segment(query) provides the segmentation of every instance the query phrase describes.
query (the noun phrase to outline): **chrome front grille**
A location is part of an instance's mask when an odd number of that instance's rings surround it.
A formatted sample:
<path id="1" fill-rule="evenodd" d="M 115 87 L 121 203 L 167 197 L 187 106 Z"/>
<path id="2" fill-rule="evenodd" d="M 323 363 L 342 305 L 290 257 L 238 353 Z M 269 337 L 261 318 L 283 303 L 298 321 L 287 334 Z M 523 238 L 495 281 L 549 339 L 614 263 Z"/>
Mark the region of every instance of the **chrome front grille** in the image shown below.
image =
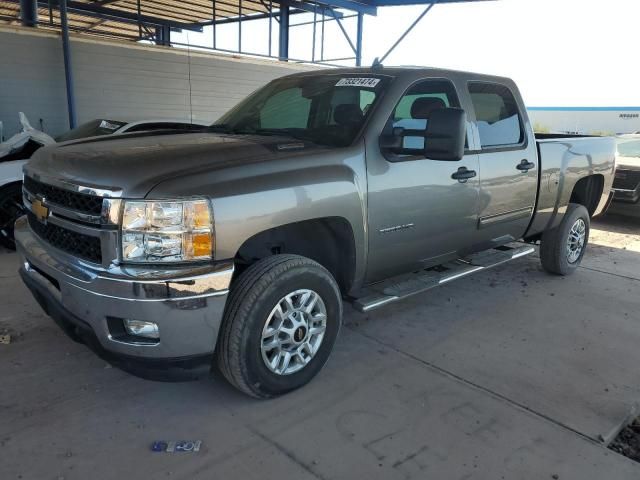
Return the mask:
<path id="1" fill-rule="evenodd" d="M 102 264 L 102 254 L 100 238 L 72 231 L 51 223 L 45 223 L 39 221 L 33 213 L 28 212 L 27 216 L 30 228 L 35 234 L 56 248 L 65 252 L 94 263 Z"/>
<path id="2" fill-rule="evenodd" d="M 640 187 L 640 170 L 627 170 L 623 168 L 619 168 L 616 172 L 613 188 L 623 190 L 635 190 Z"/>
<path id="3" fill-rule="evenodd" d="M 118 231 L 117 224 L 121 202 L 117 197 L 121 192 L 82 187 L 63 181 L 36 176 L 25 175 L 23 186 L 24 203 L 28 212 L 28 220 L 32 232 L 48 244 L 61 251 L 83 260 L 106 266 L 117 260 Z"/>
<path id="4" fill-rule="evenodd" d="M 96 196 L 72 191 L 43 183 L 25 175 L 24 182 L 25 189 L 38 198 L 44 198 L 49 204 L 53 204 L 88 215 L 99 216 L 102 214 L 103 204 L 103 197 Z"/>

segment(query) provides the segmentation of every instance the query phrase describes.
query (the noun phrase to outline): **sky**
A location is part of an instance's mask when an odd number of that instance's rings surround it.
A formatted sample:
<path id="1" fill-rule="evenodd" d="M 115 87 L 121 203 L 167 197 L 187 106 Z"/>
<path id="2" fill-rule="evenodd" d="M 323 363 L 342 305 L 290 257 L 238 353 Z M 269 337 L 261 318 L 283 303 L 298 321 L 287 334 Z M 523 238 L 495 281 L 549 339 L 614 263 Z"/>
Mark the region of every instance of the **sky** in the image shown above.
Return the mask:
<path id="1" fill-rule="evenodd" d="M 517 82 L 528 106 L 640 106 L 640 0 L 496 0 L 484 2 L 436 5 L 385 61 L 385 65 L 421 65 L 470 71 L 511 77 Z M 375 57 L 381 57 L 425 8 L 425 6 L 379 8 L 377 17 L 365 15 L 363 42 L 363 65 L 370 65 Z M 268 50 L 268 21 L 254 21 L 243 24 L 242 51 L 266 54 Z M 342 58 L 353 54 L 335 22 L 327 22 L 325 29 L 324 58 Z M 311 25 L 291 28 L 290 58 L 311 59 L 312 37 Z M 217 27 L 217 44 L 219 48 L 237 49 L 237 25 L 226 25 Z M 208 27 L 202 34 L 194 33 L 172 34 L 172 40 L 197 45 L 212 46 L 212 32 Z M 291 16 L 291 24 L 313 20 L 312 13 Z M 355 18 L 342 21 L 355 40 Z M 277 23 L 273 22 L 272 52 L 277 52 Z M 316 55 L 321 51 L 319 30 L 316 42 Z M 338 63 L 353 66 L 353 60 Z"/>

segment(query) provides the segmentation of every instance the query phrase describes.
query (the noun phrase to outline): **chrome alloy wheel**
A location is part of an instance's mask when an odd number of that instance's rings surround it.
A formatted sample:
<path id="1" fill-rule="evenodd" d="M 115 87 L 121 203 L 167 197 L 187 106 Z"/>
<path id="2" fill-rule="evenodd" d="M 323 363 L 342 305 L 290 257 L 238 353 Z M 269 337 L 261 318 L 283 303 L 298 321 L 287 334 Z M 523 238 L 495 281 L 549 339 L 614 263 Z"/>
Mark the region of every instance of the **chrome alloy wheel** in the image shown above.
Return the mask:
<path id="1" fill-rule="evenodd" d="M 308 364 L 318 351 L 321 345 L 325 334 L 327 318 L 327 313 L 325 305 L 320 295 L 311 290 L 301 289 L 290 293 L 280 299 L 267 318 L 261 335 L 261 352 L 264 363 L 270 371 L 279 375 L 288 375 L 301 370 Z"/>
<path id="2" fill-rule="evenodd" d="M 572 264 L 578 261 L 585 246 L 586 234 L 586 223 L 582 218 L 578 218 L 573 225 L 570 230 L 567 241 L 567 261 Z"/>

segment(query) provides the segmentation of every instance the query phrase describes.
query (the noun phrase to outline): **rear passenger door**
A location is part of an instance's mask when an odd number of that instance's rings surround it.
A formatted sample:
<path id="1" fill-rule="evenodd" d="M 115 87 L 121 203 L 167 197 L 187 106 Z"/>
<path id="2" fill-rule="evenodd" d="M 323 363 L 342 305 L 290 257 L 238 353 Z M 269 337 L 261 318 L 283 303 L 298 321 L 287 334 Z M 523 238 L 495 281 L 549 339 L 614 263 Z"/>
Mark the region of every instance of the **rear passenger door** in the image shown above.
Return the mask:
<path id="1" fill-rule="evenodd" d="M 535 142 L 528 138 L 530 128 L 520 110 L 517 93 L 504 84 L 474 81 L 467 84 L 475 119 L 475 131 L 480 167 L 480 186 L 478 232 L 476 249 L 485 248 L 520 238 L 525 233 L 533 213 L 537 193 L 538 177 L 538 161 Z"/>

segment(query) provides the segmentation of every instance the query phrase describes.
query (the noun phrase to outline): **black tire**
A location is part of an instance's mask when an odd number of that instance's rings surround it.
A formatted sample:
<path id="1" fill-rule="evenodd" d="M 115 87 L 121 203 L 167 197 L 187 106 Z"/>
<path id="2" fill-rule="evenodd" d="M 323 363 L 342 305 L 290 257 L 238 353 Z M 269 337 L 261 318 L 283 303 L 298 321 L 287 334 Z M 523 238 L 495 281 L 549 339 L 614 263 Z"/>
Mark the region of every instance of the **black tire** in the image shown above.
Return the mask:
<path id="1" fill-rule="evenodd" d="M 580 264 L 585 253 L 589 238 L 590 226 L 590 217 L 588 211 L 584 206 L 577 204 L 569 204 L 566 212 L 561 222 L 556 228 L 544 232 L 542 236 L 540 251 L 540 256 L 542 267 L 548 272 L 553 274 L 565 276 L 574 273 Z M 569 239 L 569 235 L 573 226 L 581 218 L 586 228 L 585 233 L 584 244 L 578 256 L 574 261 L 570 261 L 567 250 L 567 246 Z"/>
<path id="2" fill-rule="evenodd" d="M 330 355 L 341 325 L 342 317 L 342 302 L 339 288 L 333 276 L 321 265 L 305 257 L 294 255 L 275 255 L 258 261 L 241 274 L 232 286 L 218 340 L 217 351 L 217 361 L 219 369 L 232 385 L 248 395 L 258 398 L 269 398 L 284 394 L 305 385 L 321 370 Z M 270 314 L 282 298 L 299 289 L 310 289 L 319 295 L 326 309 L 326 327 L 323 338 L 315 354 L 308 363 L 297 372 L 284 375 L 275 373 L 268 368 L 262 356 L 261 346 L 263 329 Z"/>
<path id="3" fill-rule="evenodd" d="M 17 219 L 25 213 L 23 205 L 22 194 L 22 186 L 21 182 L 11 183 L 0 188 L 0 244 L 12 250 L 15 250 L 14 229 L 14 224 Z"/>

